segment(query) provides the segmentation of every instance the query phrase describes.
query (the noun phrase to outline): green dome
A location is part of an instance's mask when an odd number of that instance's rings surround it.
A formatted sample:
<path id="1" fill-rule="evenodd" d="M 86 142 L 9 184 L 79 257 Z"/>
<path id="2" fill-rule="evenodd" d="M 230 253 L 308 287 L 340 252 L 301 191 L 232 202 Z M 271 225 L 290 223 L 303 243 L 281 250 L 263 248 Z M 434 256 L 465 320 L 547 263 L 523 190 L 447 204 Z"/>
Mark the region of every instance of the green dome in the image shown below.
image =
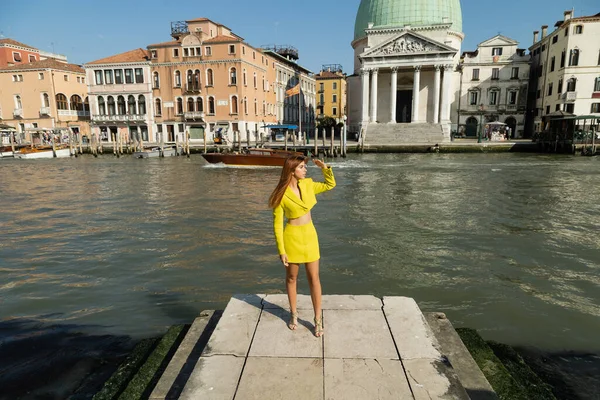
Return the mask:
<path id="1" fill-rule="evenodd" d="M 415 26 L 419 26 L 437 24 L 443 23 L 443 17 L 448 17 L 448 23 L 452 23 L 452 30 L 462 32 L 462 18 L 460 0 L 361 0 L 356 18 L 355 27 L 355 40 L 366 36 L 364 31 L 368 28 L 368 24 L 372 22 L 374 27 L 401 27 L 406 25 Z"/>

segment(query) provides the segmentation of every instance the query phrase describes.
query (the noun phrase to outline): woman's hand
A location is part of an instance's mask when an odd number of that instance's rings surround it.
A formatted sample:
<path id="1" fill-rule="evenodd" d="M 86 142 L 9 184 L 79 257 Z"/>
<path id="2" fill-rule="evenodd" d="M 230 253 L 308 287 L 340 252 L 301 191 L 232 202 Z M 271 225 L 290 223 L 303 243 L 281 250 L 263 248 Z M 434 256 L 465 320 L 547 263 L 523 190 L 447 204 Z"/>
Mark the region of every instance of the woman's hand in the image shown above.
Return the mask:
<path id="1" fill-rule="evenodd" d="M 281 262 L 285 265 L 284 266 L 288 267 L 289 265 L 288 258 L 286 254 L 281 254 L 280 257 Z"/>
<path id="2" fill-rule="evenodd" d="M 316 166 L 317 166 L 322 169 L 327 168 L 327 166 L 322 160 L 318 159 L 312 159 Z"/>

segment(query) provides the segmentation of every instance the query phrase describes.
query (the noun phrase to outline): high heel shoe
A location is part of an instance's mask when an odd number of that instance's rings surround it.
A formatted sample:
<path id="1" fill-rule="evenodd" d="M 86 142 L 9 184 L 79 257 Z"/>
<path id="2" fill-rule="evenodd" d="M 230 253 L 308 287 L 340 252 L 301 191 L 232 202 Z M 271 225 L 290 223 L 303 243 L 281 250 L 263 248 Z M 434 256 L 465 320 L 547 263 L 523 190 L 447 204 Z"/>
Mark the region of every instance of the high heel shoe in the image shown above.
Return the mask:
<path id="1" fill-rule="evenodd" d="M 296 330 L 298 325 L 298 321 L 297 323 L 298 317 L 298 313 L 297 311 L 295 312 L 290 311 L 290 320 L 288 324 L 288 328 L 291 330 Z"/>
<path id="2" fill-rule="evenodd" d="M 322 320 L 322 318 L 317 319 L 316 317 L 314 320 L 314 323 L 315 327 L 314 334 L 316 337 L 320 337 L 323 336 L 324 332 Z"/>

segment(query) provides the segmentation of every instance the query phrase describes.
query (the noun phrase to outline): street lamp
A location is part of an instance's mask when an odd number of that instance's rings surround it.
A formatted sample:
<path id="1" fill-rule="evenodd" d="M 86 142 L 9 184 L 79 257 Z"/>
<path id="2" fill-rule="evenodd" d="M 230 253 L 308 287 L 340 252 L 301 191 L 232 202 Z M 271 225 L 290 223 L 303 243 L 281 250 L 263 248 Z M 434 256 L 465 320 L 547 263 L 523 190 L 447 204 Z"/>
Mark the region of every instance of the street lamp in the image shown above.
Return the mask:
<path id="1" fill-rule="evenodd" d="M 477 143 L 481 143 L 482 139 L 482 135 L 483 119 L 484 109 L 484 105 L 482 102 L 479 106 L 480 116 L 480 124 L 479 128 L 478 137 Z"/>

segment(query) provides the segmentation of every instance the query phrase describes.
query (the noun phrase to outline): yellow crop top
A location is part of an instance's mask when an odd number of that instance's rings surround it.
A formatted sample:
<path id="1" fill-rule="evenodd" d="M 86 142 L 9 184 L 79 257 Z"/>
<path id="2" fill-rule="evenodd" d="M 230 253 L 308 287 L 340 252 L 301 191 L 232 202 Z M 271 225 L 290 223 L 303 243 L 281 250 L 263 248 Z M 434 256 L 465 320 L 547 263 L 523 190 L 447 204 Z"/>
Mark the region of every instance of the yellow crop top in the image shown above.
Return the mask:
<path id="1" fill-rule="evenodd" d="M 326 182 L 315 182 L 310 178 L 306 178 L 298 181 L 298 185 L 302 196 L 302 200 L 288 187 L 279 205 L 273 209 L 274 225 L 274 232 L 277 244 L 279 254 L 286 254 L 283 238 L 284 222 L 284 216 L 288 219 L 298 218 L 309 212 L 317 202 L 316 195 L 334 188 L 336 184 L 331 167 L 321 169 Z"/>

